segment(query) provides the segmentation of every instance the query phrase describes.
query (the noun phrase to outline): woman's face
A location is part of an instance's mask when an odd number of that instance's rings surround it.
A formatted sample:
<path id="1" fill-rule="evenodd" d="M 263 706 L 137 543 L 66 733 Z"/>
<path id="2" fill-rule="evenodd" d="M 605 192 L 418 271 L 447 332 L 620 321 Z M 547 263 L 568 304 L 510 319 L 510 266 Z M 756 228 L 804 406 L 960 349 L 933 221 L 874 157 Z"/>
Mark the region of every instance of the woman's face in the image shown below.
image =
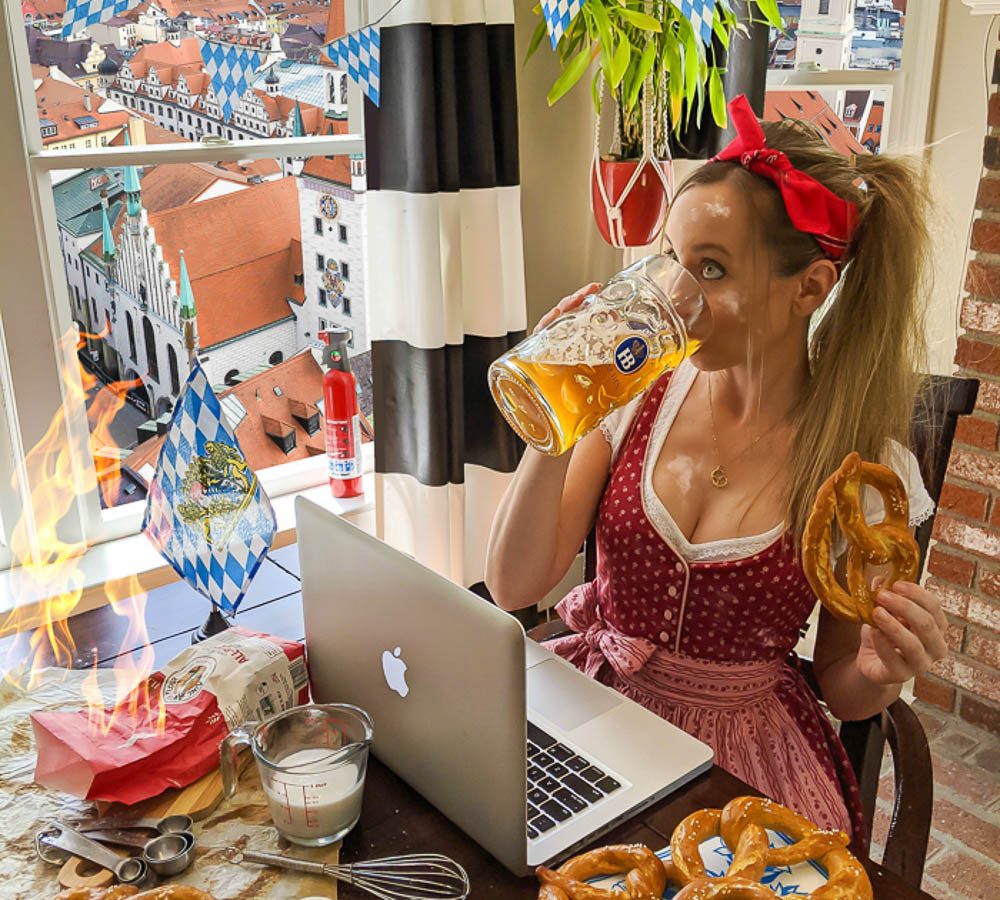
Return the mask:
<path id="1" fill-rule="evenodd" d="M 672 206 L 665 226 L 669 251 L 697 280 L 713 315 L 713 331 L 692 361 L 700 369 L 710 371 L 747 363 L 749 345 L 757 354 L 791 338 L 789 332 L 803 325 L 801 318 L 793 313 L 794 299 L 798 291 L 799 279 L 795 276 L 784 278 L 770 275 L 771 265 L 762 241 L 754 240 L 754 230 L 760 227 L 745 188 L 734 179 L 728 178 L 717 183 L 691 186 L 681 193 Z"/>

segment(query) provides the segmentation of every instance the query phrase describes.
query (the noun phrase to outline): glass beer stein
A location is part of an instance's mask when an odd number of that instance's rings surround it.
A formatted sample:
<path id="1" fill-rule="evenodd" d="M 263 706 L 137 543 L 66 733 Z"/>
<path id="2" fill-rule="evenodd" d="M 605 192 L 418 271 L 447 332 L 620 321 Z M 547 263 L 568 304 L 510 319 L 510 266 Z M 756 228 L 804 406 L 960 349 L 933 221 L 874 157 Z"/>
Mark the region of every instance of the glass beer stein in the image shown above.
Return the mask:
<path id="1" fill-rule="evenodd" d="M 561 455 L 600 423 L 613 409 L 623 406 L 696 351 L 712 329 L 711 314 L 696 279 L 675 260 L 663 255 L 648 256 L 614 276 L 601 290 L 585 298 L 582 304 L 515 346 L 491 365 L 488 376 L 492 396 L 509 424 L 526 443 L 545 454 Z"/>

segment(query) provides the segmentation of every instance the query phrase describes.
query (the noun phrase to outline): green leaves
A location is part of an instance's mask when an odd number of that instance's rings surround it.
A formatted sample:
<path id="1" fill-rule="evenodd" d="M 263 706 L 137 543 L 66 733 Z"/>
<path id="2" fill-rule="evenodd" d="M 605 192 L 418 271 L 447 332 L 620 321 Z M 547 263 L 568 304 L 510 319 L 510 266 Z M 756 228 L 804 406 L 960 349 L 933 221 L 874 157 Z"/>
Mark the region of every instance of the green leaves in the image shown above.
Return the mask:
<path id="1" fill-rule="evenodd" d="M 777 4 L 777 0 L 754 0 L 757 6 L 770 26 L 782 31 L 784 27 Z"/>
<path id="2" fill-rule="evenodd" d="M 548 93 L 547 100 L 550 106 L 556 102 L 577 83 L 586 71 L 596 51 L 587 46 L 577 53 L 564 68 L 562 72 Z"/>
<path id="3" fill-rule="evenodd" d="M 727 117 L 726 104 L 723 82 L 721 76 L 726 71 L 717 67 L 711 67 L 709 74 L 709 100 L 714 122 L 720 128 L 725 128 L 728 121 Z"/>
<path id="4" fill-rule="evenodd" d="M 668 0 L 587 0 L 580 12 L 567 27 L 556 49 L 563 70 L 548 93 L 548 104 L 554 104 L 582 78 L 596 58 L 601 62 L 590 83 L 595 110 L 600 111 L 599 79 L 601 74 L 623 110 L 623 130 L 635 136 L 644 85 L 651 74 L 656 115 L 669 118 L 671 128 L 678 133 L 693 120 L 699 124 L 710 109 L 714 122 L 721 128 L 727 123 L 723 60 L 735 41 L 747 38 L 746 13 L 741 10 L 742 22 L 735 11 L 745 6 L 732 0 L 716 0 L 711 45 L 706 46 L 688 19 Z M 783 29 L 777 0 L 748 0 L 746 7 L 774 28 Z M 524 60 L 531 57 L 548 35 L 543 19 L 533 33 Z M 541 17 L 540 3 L 533 10 Z"/>
<path id="5" fill-rule="evenodd" d="M 620 85 L 623 79 L 631 57 L 631 45 L 627 37 L 621 32 L 621 38 L 615 50 L 611 63 L 611 70 L 607 74 L 610 85 L 612 89 L 617 89 Z"/>
<path id="6" fill-rule="evenodd" d="M 656 60 L 656 44 L 652 41 L 648 41 L 641 55 L 632 75 L 625 94 L 625 110 L 628 114 L 635 108 L 642 85 L 654 67 Z"/>
<path id="7" fill-rule="evenodd" d="M 547 27 L 543 18 L 538 24 L 533 34 L 527 51 L 524 60 L 525 64 L 531 58 L 538 48 L 541 42 L 547 36 Z"/>
<path id="8" fill-rule="evenodd" d="M 617 8 L 616 15 L 643 31 L 658 33 L 662 32 L 662 27 L 660 22 L 652 16 L 642 12 L 632 10 L 619 6 Z"/>

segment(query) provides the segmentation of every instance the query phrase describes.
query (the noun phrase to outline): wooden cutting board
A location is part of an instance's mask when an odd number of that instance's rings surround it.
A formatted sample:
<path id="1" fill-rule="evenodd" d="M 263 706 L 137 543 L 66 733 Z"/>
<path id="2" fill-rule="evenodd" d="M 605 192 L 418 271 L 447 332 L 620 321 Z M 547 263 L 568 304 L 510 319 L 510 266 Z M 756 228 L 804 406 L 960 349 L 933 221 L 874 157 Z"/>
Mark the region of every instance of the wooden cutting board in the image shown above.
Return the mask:
<path id="1" fill-rule="evenodd" d="M 115 803 L 97 802 L 98 815 L 123 815 L 136 818 L 162 818 L 170 815 L 185 814 L 198 821 L 210 815 L 219 805 L 223 798 L 223 782 L 220 768 L 216 769 L 185 788 L 169 790 L 154 798 L 131 806 Z M 114 882 L 114 874 L 76 857 L 70 857 L 62 867 L 59 874 L 59 883 L 63 888 L 86 887 L 106 887 Z M 241 753 L 238 759 L 238 767 L 241 772 L 251 758 L 251 753 Z M 110 848 L 117 852 L 125 853 L 117 848 Z"/>
<path id="2" fill-rule="evenodd" d="M 187 815 L 196 821 L 203 819 L 212 813 L 221 803 L 223 796 L 223 783 L 221 769 L 217 769 L 182 789 L 171 789 L 154 798 L 130 806 L 114 803 L 98 802 L 97 806 L 99 815 L 124 815 L 139 818 L 161 818 L 169 815 L 182 814 Z M 248 753 L 240 753 L 238 767 L 240 772 L 252 756 Z"/>

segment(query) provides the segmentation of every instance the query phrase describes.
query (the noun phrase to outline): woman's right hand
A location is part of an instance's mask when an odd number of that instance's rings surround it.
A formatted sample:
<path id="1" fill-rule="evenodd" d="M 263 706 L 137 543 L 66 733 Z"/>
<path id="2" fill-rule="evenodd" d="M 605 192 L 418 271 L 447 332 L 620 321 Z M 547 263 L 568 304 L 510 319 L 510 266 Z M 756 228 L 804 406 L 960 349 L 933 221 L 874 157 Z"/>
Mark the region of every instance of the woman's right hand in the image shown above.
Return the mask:
<path id="1" fill-rule="evenodd" d="M 598 283 L 591 283 L 572 294 L 564 298 L 541 318 L 535 327 L 532 333 L 536 333 L 561 316 L 579 307 L 586 297 L 601 289 L 602 285 Z"/>

